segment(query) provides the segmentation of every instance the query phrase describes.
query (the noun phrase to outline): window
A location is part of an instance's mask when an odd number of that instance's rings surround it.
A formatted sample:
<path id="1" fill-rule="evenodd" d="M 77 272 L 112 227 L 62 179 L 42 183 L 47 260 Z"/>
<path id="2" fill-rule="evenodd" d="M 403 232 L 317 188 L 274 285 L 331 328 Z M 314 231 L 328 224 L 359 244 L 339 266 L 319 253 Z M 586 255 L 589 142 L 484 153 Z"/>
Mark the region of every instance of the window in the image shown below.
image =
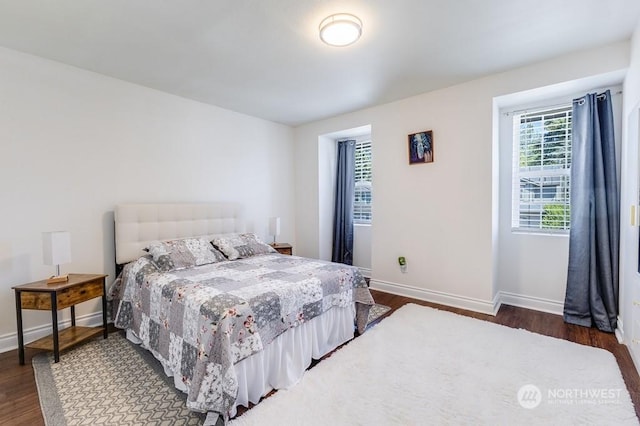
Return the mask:
<path id="1" fill-rule="evenodd" d="M 567 233 L 570 225 L 570 183 L 572 104 L 530 112 L 515 114 L 513 120 L 514 132 L 512 228 L 521 230 L 556 233 Z"/>
<path id="2" fill-rule="evenodd" d="M 357 138 L 355 152 L 355 173 L 354 211 L 354 222 L 362 224 L 370 224 L 372 219 L 371 203 L 372 201 L 372 179 L 371 156 L 371 140 L 369 136 L 366 138 Z"/>

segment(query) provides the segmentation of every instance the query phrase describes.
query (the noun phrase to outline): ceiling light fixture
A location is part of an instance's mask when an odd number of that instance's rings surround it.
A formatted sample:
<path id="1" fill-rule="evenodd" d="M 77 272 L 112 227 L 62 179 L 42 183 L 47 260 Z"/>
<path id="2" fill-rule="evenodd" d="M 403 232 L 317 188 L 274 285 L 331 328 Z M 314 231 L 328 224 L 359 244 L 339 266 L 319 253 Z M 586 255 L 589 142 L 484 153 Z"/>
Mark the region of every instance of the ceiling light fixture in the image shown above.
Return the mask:
<path id="1" fill-rule="evenodd" d="M 344 13 L 334 14 L 326 18 L 320 23 L 319 30 L 321 40 L 325 43 L 332 46 L 342 47 L 350 45 L 357 41 L 360 37 L 362 33 L 362 21 L 357 17 L 353 15 Z"/>

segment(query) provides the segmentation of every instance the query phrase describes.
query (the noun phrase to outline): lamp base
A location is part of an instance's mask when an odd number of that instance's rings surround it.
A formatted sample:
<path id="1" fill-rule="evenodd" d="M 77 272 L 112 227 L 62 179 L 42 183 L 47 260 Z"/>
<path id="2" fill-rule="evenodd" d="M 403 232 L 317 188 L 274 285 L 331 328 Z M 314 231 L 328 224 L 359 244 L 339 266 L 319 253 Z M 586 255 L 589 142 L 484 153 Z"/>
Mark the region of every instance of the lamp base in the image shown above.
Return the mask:
<path id="1" fill-rule="evenodd" d="M 47 284 L 52 284 L 64 282 L 67 282 L 69 278 L 68 275 L 68 274 L 65 275 L 53 276 L 47 279 Z"/>

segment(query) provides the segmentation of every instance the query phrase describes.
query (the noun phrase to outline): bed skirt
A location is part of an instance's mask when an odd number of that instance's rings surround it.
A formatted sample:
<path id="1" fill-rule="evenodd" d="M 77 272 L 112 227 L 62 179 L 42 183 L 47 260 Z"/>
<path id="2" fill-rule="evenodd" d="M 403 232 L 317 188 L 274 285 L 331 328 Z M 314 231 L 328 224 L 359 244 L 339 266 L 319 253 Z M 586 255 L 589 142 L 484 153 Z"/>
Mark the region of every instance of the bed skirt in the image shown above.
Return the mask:
<path id="1" fill-rule="evenodd" d="M 240 405 L 248 407 L 249 403 L 258 403 L 261 397 L 274 389 L 284 389 L 295 385 L 302 377 L 306 369 L 310 366 L 312 359 L 318 359 L 354 337 L 355 305 L 345 308 L 334 307 L 323 314 L 287 331 L 276 338 L 262 351 L 242 360 L 235 365 L 235 369 L 239 387 L 236 403 L 231 412 L 230 417 L 236 416 L 236 407 Z M 181 375 L 170 370 L 167 365 L 163 365 L 165 373 L 169 376 L 174 378 L 174 386 L 184 392 L 188 391 L 181 379 Z M 142 343 L 133 332 L 127 330 L 127 339 L 137 344 Z"/>

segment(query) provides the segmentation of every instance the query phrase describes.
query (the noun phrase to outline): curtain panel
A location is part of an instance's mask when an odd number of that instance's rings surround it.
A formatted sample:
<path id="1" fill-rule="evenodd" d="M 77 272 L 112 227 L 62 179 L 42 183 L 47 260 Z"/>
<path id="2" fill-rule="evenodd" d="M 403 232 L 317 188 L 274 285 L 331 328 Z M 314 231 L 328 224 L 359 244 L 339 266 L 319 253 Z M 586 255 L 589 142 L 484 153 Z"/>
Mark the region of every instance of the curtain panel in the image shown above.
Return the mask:
<path id="1" fill-rule="evenodd" d="M 337 168 L 336 191 L 334 214 L 333 242 L 332 261 L 352 265 L 353 263 L 353 242 L 354 230 L 353 207 L 355 187 L 355 140 L 346 140 L 337 142 Z"/>
<path id="2" fill-rule="evenodd" d="M 594 325 L 602 331 L 613 332 L 617 325 L 619 281 L 619 192 L 617 180 L 612 106 L 610 90 L 600 95 L 590 94 L 573 101 L 571 188 L 571 213 L 568 274 L 564 311 L 564 318 L 566 322 L 589 327 Z"/>

